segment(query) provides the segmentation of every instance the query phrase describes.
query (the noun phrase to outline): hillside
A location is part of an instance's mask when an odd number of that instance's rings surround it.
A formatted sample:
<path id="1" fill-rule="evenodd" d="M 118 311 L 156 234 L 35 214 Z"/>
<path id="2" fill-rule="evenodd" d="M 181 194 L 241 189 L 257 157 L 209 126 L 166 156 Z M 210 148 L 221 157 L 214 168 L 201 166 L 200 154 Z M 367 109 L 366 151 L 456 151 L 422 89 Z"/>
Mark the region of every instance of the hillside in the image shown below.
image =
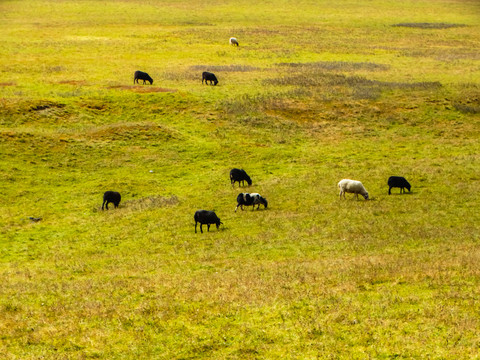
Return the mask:
<path id="1" fill-rule="evenodd" d="M 7 359 L 418 359 L 478 359 L 480 344 L 479 212 L 480 194 L 480 72 L 479 5 L 473 0 L 368 1 L 280 0 L 275 2 L 180 0 L 71 1 L 0 1 L 0 275 L 0 357 Z M 361 180 L 371 199 L 339 199 L 337 184 L 343 178 Z M 234 211 L 239 192 L 258 192 L 268 199 L 268 209 Z M 193 214 L 198 209 L 215 210 L 224 225 L 195 234 Z M 252 186 L 240 188 L 230 185 L 229 170 L 235 167 L 245 169 L 253 180 Z M 387 180 L 390 175 L 404 176 L 412 185 L 412 192 L 388 191 Z M 122 198 L 119 209 L 101 210 L 104 191 L 120 191 Z M 154 84 L 133 84 L 135 70 L 148 72 Z M 216 73 L 218 86 L 202 85 L 202 71 Z M 228 44 L 231 35 L 239 40 L 238 48 Z"/>

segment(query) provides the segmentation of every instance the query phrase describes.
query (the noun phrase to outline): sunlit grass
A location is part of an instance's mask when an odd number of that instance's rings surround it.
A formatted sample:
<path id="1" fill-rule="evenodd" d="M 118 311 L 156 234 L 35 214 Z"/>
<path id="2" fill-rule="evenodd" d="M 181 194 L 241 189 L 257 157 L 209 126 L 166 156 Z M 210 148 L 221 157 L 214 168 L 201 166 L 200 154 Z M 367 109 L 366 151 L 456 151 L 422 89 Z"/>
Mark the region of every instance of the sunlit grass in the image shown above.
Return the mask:
<path id="1" fill-rule="evenodd" d="M 267 2 L 115 1 L 30 1 L 0 2 L 0 152 L 0 274 L 0 357 L 11 359 L 121 359 L 237 359 L 382 358 L 478 359 L 479 232 L 479 106 L 478 5 L 472 1 L 288 1 Z M 336 183 L 343 178 L 361 179 L 373 200 L 340 200 Z M 193 212 L 201 209 L 215 210 L 225 225 L 195 235 Z M 238 192 L 259 192 L 269 201 L 269 209 L 234 211 Z M 245 168 L 254 181 L 249 188 L 232 188 L 228 175 L 231 167 Z M 412 193 L 388 195 L 387 178 L 392 175 L 405 176 L 412 185 Z M 101 212 L 102 193 L 107 190 L 119 191 L 123 197 L 119 209 Z M 153 86 L 133 85 L 133 72 L 146 70 L 154 80 Z M 201 72 L 213 71 L 219 79 L 218 87 L 201 85 Z M 228 45 L 230 35 L 239 38 L 239 48 Z"/>

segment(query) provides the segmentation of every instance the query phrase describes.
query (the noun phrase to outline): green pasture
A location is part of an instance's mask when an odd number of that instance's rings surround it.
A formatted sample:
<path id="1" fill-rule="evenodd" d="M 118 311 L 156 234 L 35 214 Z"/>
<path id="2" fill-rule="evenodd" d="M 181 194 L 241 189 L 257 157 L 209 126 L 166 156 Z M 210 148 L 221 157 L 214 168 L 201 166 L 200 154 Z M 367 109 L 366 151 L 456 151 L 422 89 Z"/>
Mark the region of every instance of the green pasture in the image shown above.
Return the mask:
<path id="1" fill-rule="evenodd" d="M 0 4 L 0 359 L 480 359 L 480 133 L 480 5 L 474 0 L 336 0 L 218 1 L 92 0 L 74 1 L 4 0 Z M 337 184 L 343 178 L 361 180 L 372 200 L 339 199 Z M 195 235 L 193 215 L 197 209 L 215 210 L 224 225 Z M 268 198 L 268 209 L 234 211 L 238 192 L 257 192 Z M 412 185 L 412 193 L 388 195 L 387 178 L 392 175 L 405 176 Z M 228 174 L 232 167 L 244 168 L 254 180 L 251 187 L 232 188 Z M 105 190 L 119 191 L 123 197 L 119 209 L 100 210 Z M 152 85 L 132 84 L 135 70 L 147 71 L 155 81 Z M 218 86 L 201 85 L 201 72 L 213 71 L 219 79 Z M 231 36 L 238 37 L 239 48 L 227 44 Z"/>

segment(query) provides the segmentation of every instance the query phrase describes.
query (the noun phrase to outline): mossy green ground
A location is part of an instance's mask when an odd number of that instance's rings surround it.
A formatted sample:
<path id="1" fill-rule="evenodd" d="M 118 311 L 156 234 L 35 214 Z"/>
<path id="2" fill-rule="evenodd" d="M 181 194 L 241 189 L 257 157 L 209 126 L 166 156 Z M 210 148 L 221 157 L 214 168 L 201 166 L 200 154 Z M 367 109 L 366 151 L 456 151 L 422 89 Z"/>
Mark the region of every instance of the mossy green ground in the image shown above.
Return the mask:
<path id="1" fill-rule="evenodd" d="M 0 2 L 0 356 L 7 359 L 370 359 L 374 358 L 478 359 L 480 348 L 479 154 L 480 72 L 479 7 L 476 1 L 248 1 L 24 1 Z M 344 177 L 362 181 L 373 200 L 339 200 L 336 183 Z M 268 210 L 234 212 L 238 192 L 259 192 L 269 200 Z M 195 235 L 193 213 L 200 208 L 216 211 L 224 225 Z M 245 189 L 232 188 L 227 174 L 232 167 L 246 168 L 254 183 Z M 388 195 L 387 178 L 392 175 L 405 176 L 412 184 L 412 193 Z M 122 192 L 121 208 L 101 212 L 102 193 L 108 189 Z M 147 71 L 154 79 L 153 85 L 133 85 L 134 70 Z M 201 71 L 212 70 L 220 80 L 217 87 L 201 85 Z M 239 48 L 227 44 L 231 35 L 239 38 Z"/>

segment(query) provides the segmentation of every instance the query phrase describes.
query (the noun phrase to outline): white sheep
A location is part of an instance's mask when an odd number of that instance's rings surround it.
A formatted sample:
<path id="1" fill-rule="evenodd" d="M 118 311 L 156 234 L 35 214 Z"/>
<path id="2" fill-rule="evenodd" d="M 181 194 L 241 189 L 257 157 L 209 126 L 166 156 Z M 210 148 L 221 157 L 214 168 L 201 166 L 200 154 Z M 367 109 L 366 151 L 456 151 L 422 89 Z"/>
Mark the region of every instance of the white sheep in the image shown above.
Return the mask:
<path id="1" fill-rule="evenodd" d="M 338 184 L 339 190 L 340 188 L 340 194 L 339 192 L 340 199 L 343 196 L 345 199 L 345 193 L 354 193 L 357 199 L 358 199 L 358 194 L 361 194 L 367 201 L 369 197 L 368 193 L 362 183 L 359 181 L 347 179 L 342 179 Z"/>
<path id="2" fill-rule="evenodd" d="M 240 46 L 239 45 L 238 41 L 235 37 L 231 37 L 229 40 L 230 45 Z"/>

